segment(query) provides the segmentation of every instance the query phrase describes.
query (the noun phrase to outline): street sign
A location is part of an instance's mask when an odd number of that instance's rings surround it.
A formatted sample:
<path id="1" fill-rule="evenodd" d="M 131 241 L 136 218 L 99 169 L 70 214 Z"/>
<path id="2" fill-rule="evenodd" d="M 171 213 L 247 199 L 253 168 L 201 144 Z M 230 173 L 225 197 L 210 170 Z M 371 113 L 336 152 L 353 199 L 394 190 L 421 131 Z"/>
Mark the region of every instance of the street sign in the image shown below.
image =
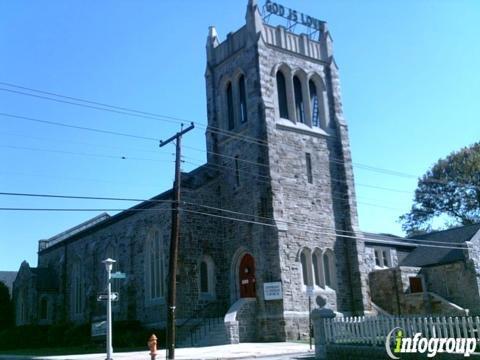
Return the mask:
<path id="1" fill-rule="evenodd" d="M 111 279 L 126 279 L 126 274 L 121 272 L 116 272 L 111 274 Z"/>
<path id="2" fill-rule="evenodd" d="M 306 291 L 308 296 L 310 297 L 314 296 L 314 287 L 312 286 L 307 286 Z"/>
<path id="3" fill-rule="evenodd" d="M 97 297 L 97 301 L 107 301 L 108 299 L 108 294 L 104 293 L 102 294 L 98 294 Z M 117 301 L 119 300 L 119 296 L 118 292 L 112 292 L 111 295 L 111 301 Z"/>

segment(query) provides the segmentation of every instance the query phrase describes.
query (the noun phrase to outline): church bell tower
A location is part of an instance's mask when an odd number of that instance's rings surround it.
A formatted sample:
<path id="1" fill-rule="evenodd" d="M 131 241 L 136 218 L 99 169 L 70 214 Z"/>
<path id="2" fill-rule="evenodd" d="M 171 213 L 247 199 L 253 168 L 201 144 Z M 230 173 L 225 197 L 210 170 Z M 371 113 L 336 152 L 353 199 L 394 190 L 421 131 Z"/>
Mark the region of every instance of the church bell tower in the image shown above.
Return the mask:
<path id="1" fill-rule="evenodd" d="M 356 237 L 358 226 L 355 193 L 347 124 L 343 116 L 338 69 L 333 56 L 332 40 L 326 23 L 295 11 L 297 21 L 314 29 L 309 33 L 294 32 L 292 27 L 270 25 L 266 19 L 270 16 L 288 16 L 294 11 L 271 1 L 261 10 L 255 0 L 250 0 L 247 5 L 246 24 L 221 41 L 214 27 L 210 27 L 207 42 L 206 88 L 207 92 L 208 128 L 206 134 L 209 166 L 217 170 L 221 179 L 218 193 L 224 208 L 253 216 L 244 218 L 245 222 L 230 222 L 225 225 L 224 251 L 226 259 L 230 286 L 229 293 L 230 304 L 245 296 L 239 275 L 242 261 L 246 255 L 251 256 L 255 275 L 250 279 L 255 283 L 246 296 L 256 300 L 256 321 L 257 335 L 264 334 L 264 340 L 296 338 L 299 331 L 307 326 L 309 295 L 322 297 L 333 310 L 350 314 L 361 314 L 369 310 L 366 275 L 362 262 L 364 243 Z M 265 284 L 281 283 L 281 299 L 266 299 Z"/>

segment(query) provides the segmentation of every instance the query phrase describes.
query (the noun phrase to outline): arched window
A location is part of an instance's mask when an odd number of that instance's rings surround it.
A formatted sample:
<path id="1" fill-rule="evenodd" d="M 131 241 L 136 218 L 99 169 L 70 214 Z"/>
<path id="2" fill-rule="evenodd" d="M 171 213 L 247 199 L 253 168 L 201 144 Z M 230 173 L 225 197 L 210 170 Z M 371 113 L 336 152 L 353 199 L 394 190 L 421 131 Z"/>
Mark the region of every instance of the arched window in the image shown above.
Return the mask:
<path id="1" fill-rule="evenodd" d="M 244 75 L 241 75 L 238 81 L 240 100 L 239 104 L 240 106 L 240 119 L 241 123 L 243 123 L 247 122 L 248 118 L 247 111 L 246 94 L 246 90 L 245 79 Z"/>
<path id="2" fill-rule="evenodd" d="M 209 256 L 204 256 L 200 263 L 199 285 L 200 291 L 200 295 L 203 296 L 211 297 L 215 295 L 215 270 L 213 259 Z"/>
<path id="3" fill-rule="evenodd" d="M 232 130 L 234 127 L 234 112 L 233 97 L 233 93 L 232 84 L 229 82 L 226 89 L 227 110 L 228 130 Z"/>
<path id="4" fill-rule="evenodd" d="M 43 297 L 40 302 L 40 312 L 39 310 L 41 320 L 45 320 L 48 319 L 48 299 L 45 297 Z"/>
<path id="5" fill-rule="evenodd" d="M 312 286 L 313 284 L 312 273 L 312 258 L 310 249 L 304 248 L 301 253 L 300 256 L 300 260 L 302 267 L 302 272 L 303 284 L 306 286 Z"/>
<path id="6" fill-rule="evenodd" d="M 280 118 L 289 119 L 288 112 L 287 97 L 286 82 L 284 74 L 280 71 L 278 71 L 276 75 L 277 88 L 278 98 L 278 102 Z"/>
<path id="7" fill-rule="evenodd" d="M 328 249 L 329 250 L 326 250 L 323 256 L 324 269 L 325 279 L 325 285 L 331 288 L 334 289 L 336 288 L 336 274 L 335 261 L 334 254 L 332 250 Z"/>
<path id="8" fill-rule="evenodd" d="M 164 257 L 163 244 L 161 240 L 160 232 L 157 230 L 153 230 L 150 234 L 147 240 L 146 255 L 146 276 L 147 280 L 146 293 L 148 299 L 151 300 L 162 298 L 164 295 L 165 288 L 164 279 Z"/>
<path id="9" fill-rule="evenodd" d="M 312 255 L 312 261 L 314 274 L 314 278 L 315 284 L 316 286 L 324 288 L 325 286 L 325 279 L 323 267 L 322 254 L 320 250 L 316 248 Z"/>
<path id="10" fill-rule="evenodd" d="M 78 260 L 73 264 L 72 268 L 71 295 L 71 311 L 74 316 L 82 314 L 84 310 L 85 291 L 84 284 L 84 277 L 82 273 L 82 264 L 80 260 Z"/>
<path id="11" fill-rule="evenodd" d="M 294 76 L 293 81 L 294 90 L 295 104 L 296 117 L 296 121 L 301 123 L 305 123 L 304 103 L 303 99 L 302 88 L 301 82 L 297 76 Z"/>
<path id="12" fill-rule="evenodd" d="M 318 127 L 320 127 L 320 115 L 319 100 L 317 90 L 317 88 L 313 80 L 309 80 L 309 88 L 311 104 L 311 113 L 312 125 Z"/>

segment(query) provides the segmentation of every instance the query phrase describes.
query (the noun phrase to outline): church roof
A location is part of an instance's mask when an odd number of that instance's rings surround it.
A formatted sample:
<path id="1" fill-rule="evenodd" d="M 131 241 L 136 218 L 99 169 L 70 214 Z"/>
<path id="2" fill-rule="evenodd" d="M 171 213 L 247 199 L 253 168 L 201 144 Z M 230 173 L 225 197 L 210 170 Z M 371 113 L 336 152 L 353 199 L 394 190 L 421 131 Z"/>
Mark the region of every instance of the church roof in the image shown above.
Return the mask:
<path id="1" fill-rule="evenodd" d="M 401 266 L 414 266 L 419 267 L 440 265 L 458 261 L 462 261 L 466 259 L 466 251 L 462 249 L 442 248 L 436 247 L 420 246 L 413 251 L 402 261 Z M 461 245 L 470 240 L 480 231 L 480 224 L 472 224 L 474 225 L 463 226 L 441 231 L 432 232 L 427 234 L 416 235 L 414 239 L 435 241 L 437 242 L 445 243 L 445 246 L 455 246 L 455 244 Z"/>
<path id="2" fill-rule="evenodd" d="M 65 242 L 70 242 L 92 233 L 108 226 L 128 217 L 138 213 L 139 210 L 151 208 L 159 204 L 157 201 L 171 199 L 172 188 L 164 192 L 112 216 L 105 213 L 101 214 L 96 217 L 57 235 L 48 240 L 45 247 L 39 249 L 39 253 L 45 252 L 51 249 L 56 248 Z M 193 189 L 200 187 L 215 177 L 216 172 L 209 169 L 207 163 L 187 173 L 182 173 L 182 187 Z M 48 245 L 48 241 L 53 239 L 53 243 Z"/>

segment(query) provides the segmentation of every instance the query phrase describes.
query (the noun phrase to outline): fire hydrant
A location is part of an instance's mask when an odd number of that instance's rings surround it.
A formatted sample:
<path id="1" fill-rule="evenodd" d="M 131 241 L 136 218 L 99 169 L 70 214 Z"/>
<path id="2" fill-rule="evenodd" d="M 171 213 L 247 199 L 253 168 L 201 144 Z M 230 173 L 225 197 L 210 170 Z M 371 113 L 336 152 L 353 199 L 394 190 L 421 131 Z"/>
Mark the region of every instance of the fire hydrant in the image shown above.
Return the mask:
<path id="1" fill-rule="evenodd" d="M 157 355 L 157 336 L 156 338 L 155 334 L 152 334 L 148 341 L 148 347 L 150 351 L 151 360 L 155 360 Z"/>

